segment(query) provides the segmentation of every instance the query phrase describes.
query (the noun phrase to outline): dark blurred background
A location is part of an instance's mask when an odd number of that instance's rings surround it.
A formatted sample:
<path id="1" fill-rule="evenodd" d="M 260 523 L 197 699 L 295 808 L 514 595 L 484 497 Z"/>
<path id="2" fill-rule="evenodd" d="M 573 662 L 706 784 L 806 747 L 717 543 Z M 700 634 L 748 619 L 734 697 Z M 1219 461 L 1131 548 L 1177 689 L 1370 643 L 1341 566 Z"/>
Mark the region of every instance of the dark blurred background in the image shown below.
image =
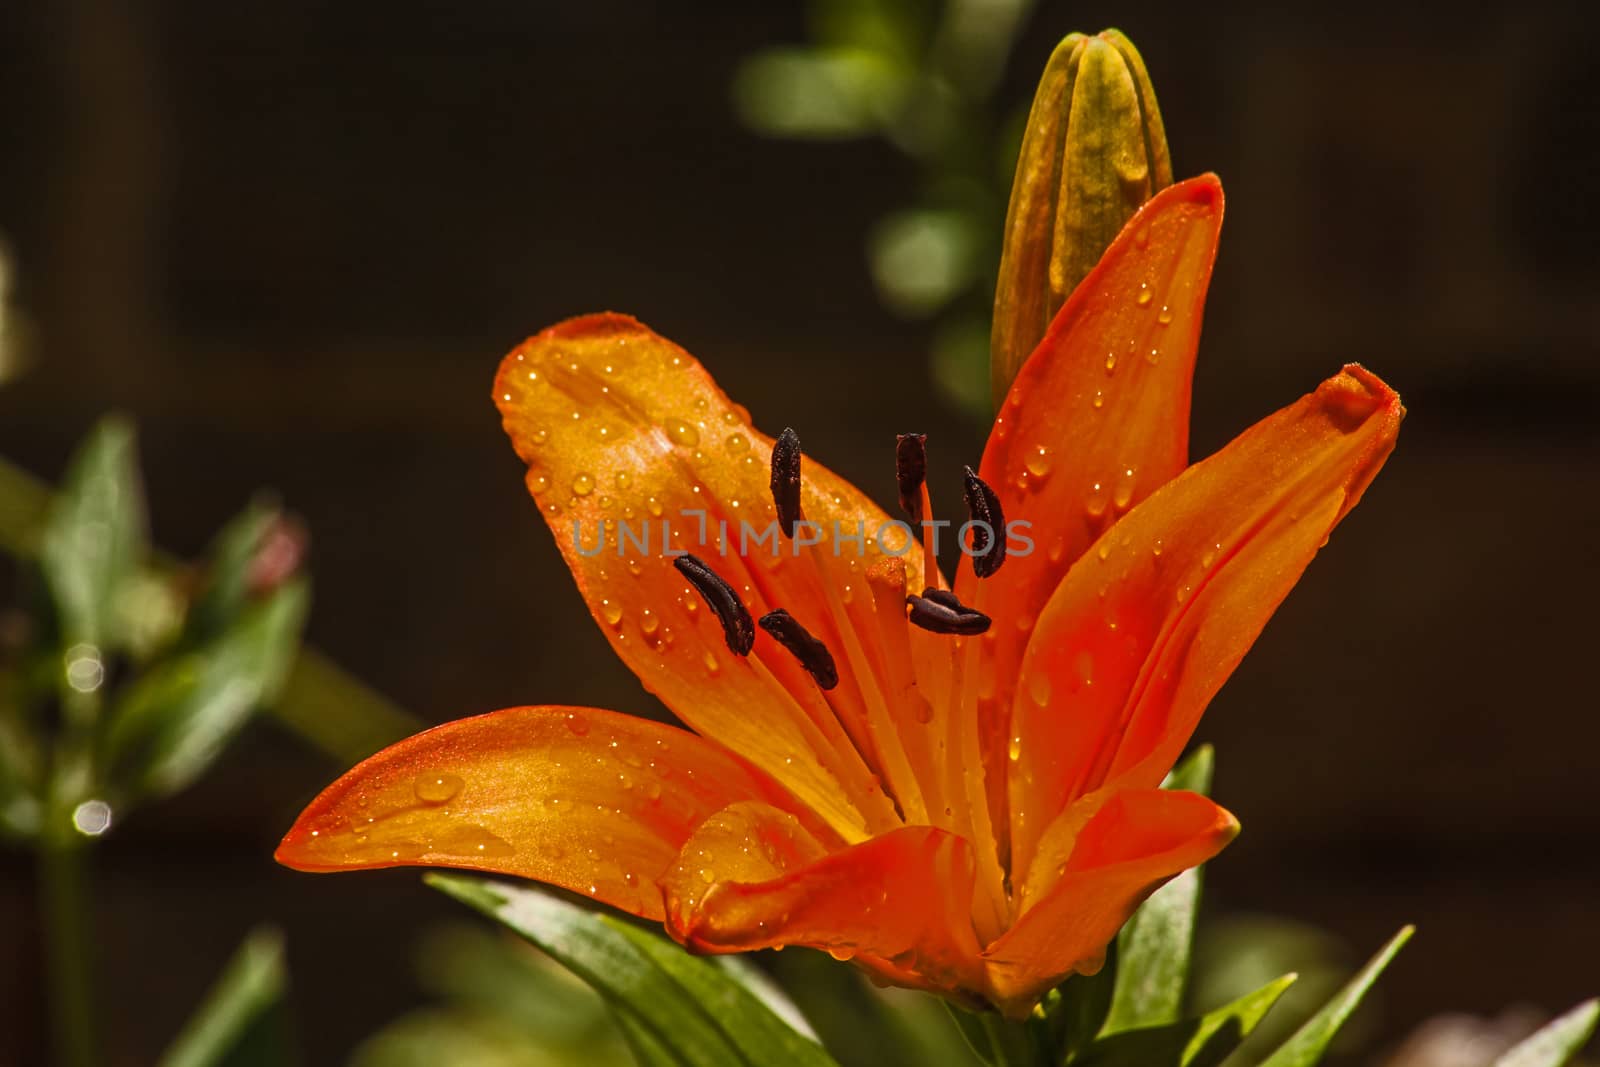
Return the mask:
<path id="1" fill-rule="evenodd" d="M 801 6 L 647 2 L 216 5 L 68 0 L 0 6 L 0 231 L 11 252 L 9 299 L 31 322 L 27 364 L 0 369 L 0 453 L 53 480 L 94 418 L 114 408 L 137 418 L 157 541 L 187 556 L 259 486 L 273 486 L 312 531 L 313 643 L 430 722 L 527 702 L 576 702 L 649 713 L 653 704 L 592 629 L 498 426 L 487 392 L 499 356 L 522 337 L 570 313 L 628 310 L 696 353 L 764 428 L 799 426 L 819 459 L 892 501 L 891 434 L 925 429 L 944 456 L 979 457 L 984 429 L 937 394 L 926 370 L 930 326 L 884 312 L 868 278 L 862 235 L 915 192 L 918 171 L 881 140 L 817 144 L 758 138 L 737 121 L 728 86 L 741 56 L 806 36 Z M 1353 359 L 1377 369 L 1404 394 L 1410 414 L 1392 462 L 1269 628 L 1200 729 L 1219 749 L 1217 794 L 1247 830 L 1208 874 L 1212 912 L 1286 915 L 1327 929 L 1359 959 L 1407 920 L 1422 930 L 1383 983 L 1380 1042 L 1440 1010 L 1561 1009 L 1600 990 L 1600 704 L 1594 692 L 1600 476 L 1600 258 L 1600 29 L 1575 6 L 1522 2 L 1493 14 L 1413 16 L 1399 5 L 1349 4 L 1315 17 L 1277 10 L 1231 19 L 1213 5 L 1042 3 L 1028 20 L 996 99 L 1019 108 L 1060 35 L 1117 24 L 1139 44 L 1156 83 L 1179 175 L 1216 169 L 1230 197 L 1196 385 L 1193 454 L 1203 455 Z M 359 1039 L 421 999 L 410 968 L 416 932 L 455 908 L 404 871 L 319 879 L 274 867 L 269 852 L 301 804 L 342 768 L 270 722 L 257 723 L 202 785 L 130 819 L 95 853 L 100 1002 L 109 1064 L 145 1064 L 169 1038 L 247 928 L 264 918 L 286 926 L 301 1042 L 311 1063 L 340 1063 Z M 45 1038 L 28 861 L 0 854 L 0 1063 L 39 1063 Z"/>

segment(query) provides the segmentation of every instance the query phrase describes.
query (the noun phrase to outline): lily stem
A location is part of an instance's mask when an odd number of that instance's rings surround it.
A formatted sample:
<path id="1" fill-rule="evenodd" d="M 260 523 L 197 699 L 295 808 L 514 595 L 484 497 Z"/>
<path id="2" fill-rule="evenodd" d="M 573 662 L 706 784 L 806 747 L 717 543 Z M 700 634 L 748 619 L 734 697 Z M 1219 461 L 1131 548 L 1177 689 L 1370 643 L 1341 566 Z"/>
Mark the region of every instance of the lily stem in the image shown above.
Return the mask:
<path id="1" fill-rule="evenodd" d="M 94 1051 L 88 898 L 86 880 L 86 847 L 70 839 L 70 813 L 50 805 L 50 825 L 43 834 L 38 855 L 38 893 L 48 986 L 52 1044 L 56 1061 L 62 1067 L 92 1067 L 97 1062 Z"/>

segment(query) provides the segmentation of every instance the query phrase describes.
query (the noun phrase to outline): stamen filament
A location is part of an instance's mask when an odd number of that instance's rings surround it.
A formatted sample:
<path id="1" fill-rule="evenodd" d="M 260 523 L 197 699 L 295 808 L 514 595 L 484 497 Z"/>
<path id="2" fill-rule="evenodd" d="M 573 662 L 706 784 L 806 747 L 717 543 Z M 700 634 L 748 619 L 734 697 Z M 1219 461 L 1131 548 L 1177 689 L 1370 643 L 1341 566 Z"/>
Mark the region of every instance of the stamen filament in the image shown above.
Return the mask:
<path id="1" fill-rule="evenodd" d="M 801 543 L 812 564 L 836 629 L 844 642 L 847 661 L 867 706 L 869 725 L 885 777 L 909 824 L 927 824 L 928 818 L 924 800 L 876 677 L 854 626 L 849 618 L 819 543 Z"/>
<path id="2" fill-rule="evenodd" d="M 872 596 L 872 626 L 877 635 L 888 698 L 908 760 L 920 786 L 931 825 L 949 830 L 953 828 L 953 816 L 945 810 L 950 807 L 944 788 L 942 762 L 938 759 L 935 708 L 919 685 L 903 604 L 906 584 L 904 562 L 890 557 L 868 568 L 867 579 Z"/>
<path id="3" fill-rule="evenodd" d="M 985 769 L 978 727 L 976 695 L 979 636 L 960 637 L 950 694 L 955 702 L 949 720 L 951 734 L 950 751 L 956 755 L 948 764 L 949 791 L 956 796 L 965 796 L 968 840 L 972 843 L 980 891 L 974 898 L 974 920 L 981 938 L 986 942 L 998 936 L 1010 923 L 1010 901 L 1005 889 L 985 780 Z M 984 598 L 982 585 L 974 598 L 980 604 Z"/>
<path id="4" fill-rule="evenodd" d="M 865 802 L 850 804 L 849 810 L 854 811 L 865 824 L 865 830 L 841 816 L 840 812 L 818 812 L 848 843 L 857 843 L 870 835 L 901 825 L 889 799 L 875 783 L 871 774 L 852 745 L 844 752 L 829 744 L 822 731 L 757 653 L 743 659 L 761 680 L 790 705 L 795 720 L 824 769 L 834 776 L 841 786 L 840 793 L 846 800 Z M 825 758 L 824 753 L 831 753 L 839 760 L 837 764 Z M 781 782 L 782 774 L 773 774 Z"/>

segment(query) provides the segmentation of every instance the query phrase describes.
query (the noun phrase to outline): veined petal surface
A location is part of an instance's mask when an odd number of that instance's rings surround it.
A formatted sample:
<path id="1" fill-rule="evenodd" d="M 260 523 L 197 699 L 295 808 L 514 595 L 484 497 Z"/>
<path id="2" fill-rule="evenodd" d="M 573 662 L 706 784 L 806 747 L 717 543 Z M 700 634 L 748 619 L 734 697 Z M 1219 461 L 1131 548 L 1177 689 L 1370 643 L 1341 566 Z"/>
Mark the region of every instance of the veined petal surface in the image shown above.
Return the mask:
<path id="1" fill-rule="evenodd" d="M 1008 746 L 1008 705 L 1024 649 L 1036 619 L 1061 578 L 1106 527 L 1182 470 L 1187 460 L 1191 383 L 1203 312 L 1223 216 L 1223 189 L 1214 175 L 1203 175 L 1166 188 L 1136 213 L 1064 305 L 1015 380 L 989 437 L 979 473 L 999 496 L 1007 520 L 1028 522 L 1032 552 L 1011 554 L 995 578 L 979 582 L 963 561 L 957 594 L 997 620 L 981 666 L 981 691 L 994 696 L 982 704 L 985 761 L 998 824 L 1005 821 L 1002 757 Z"/>
<path id="2" fill-rule="evenodd" d="M 1034 854 L 1040 836 L 1074 799 L 1104 788 L 1154 788 L 1176 760 L 1205 708 L 1340 519 L 1353 507 L 1394 446 L 1403 412 L 1398 396 L 1375 376 L 1353 364 L 1297 403 L 1270 416 L 1148 498 L 1117 523 L 1077 562 L 1046 604 L 1026 651 L 1012 711 L 1016 759 L 1009 762 L 1014 874 L 1026 895 L 1037 897 L 1062 861 L 1071 833 L 1054 831 L 1050 848 Z"/>
<path id="3" fill-rule="evenodd" d="M 978 947 L 969 916 L 975 874 L 966 840 L 930 826 L 904 827 L 841 850 L 826 852 L 792 817 L 765 805 L 736 804 L 714 817 L 686 843 L 681 861 L 666 879 L 669 929 L 684 943 L 700 950 L 729 952 L 796 944 L 825 949 L 844 959 L 858 955 L 879 959 L 947 987 L 976 988 L 982 977 L 977 966 Z"/>
<path id="4" fill-rule="evenodd" d="M 1074 971 L 1094 974 L 1103 963 L 1105 948 L 1146 897 L 1170 878 L 1213 857 L 1238 833 L 1238 824 L 1230 814 L 1202 795 L 1181 791 L 1152 789 L 1122 791 L 1098 806 L 1077 834 L 1075 844 L 1049 891 L 983 954 L 996 1002 L 1009 1010 L 1026 1011 L 1039 996 Z"/>
<path id="5" fill-rule="evenodd" d="M 296 869 L 321 872 L 396 866 L 454 867 L 526 877 L 582 893 L 637 915 L 660 921 L 664 915 L 658 880 L 676 860 L 684 842 L 709 815 L 742 800 L 796 806 L 776 785 L 708 742 L 684 730 L 615 712 L 579 707 L 539 706 L 514 708 L 447 723 L 392 745 L 348 771 L 308 805 L 276 851 L 278 861 Z"/>
<path id="6" fill-rule="evenodd" d="M 784 607 L 835 650 L 843 647 L 818 584 L 816 563 L 777 535 L 770 486 L 771 439 L 751 426 L 747 412 L 724 395 L 701 365 L 683 350 L 626 315 L 604 314 L 569 320 L 528 339 L 503 360 L 493 393 L 507 432 L 528 468 L 527 481 L 594 616 L 621 659 L 688 725 L 753 762 L 811 805 L 833 825 L 856 840 L 895 822 L 892 807 L 873 784 L 870 771 L 835 721 L 806 713 L 812 684 L 790 655 L 763 639 L 750 658 L 730 653 L 720 625 L 665 555 L 685 551 L 702 557 L 730 584 L 754 617 Z M 806 518 L 830 534 L 835 525 L 871 537 L 889 518 L 853 486 L 807 458 L 801 499 Z M 862 573 L 882 552 L 864 543 L 842 545 L 838 554 Z M 868 736 L 865 723 L 850 723 L 861 737 Z M 831 537 L 819 549 L 832 555 Z"/>

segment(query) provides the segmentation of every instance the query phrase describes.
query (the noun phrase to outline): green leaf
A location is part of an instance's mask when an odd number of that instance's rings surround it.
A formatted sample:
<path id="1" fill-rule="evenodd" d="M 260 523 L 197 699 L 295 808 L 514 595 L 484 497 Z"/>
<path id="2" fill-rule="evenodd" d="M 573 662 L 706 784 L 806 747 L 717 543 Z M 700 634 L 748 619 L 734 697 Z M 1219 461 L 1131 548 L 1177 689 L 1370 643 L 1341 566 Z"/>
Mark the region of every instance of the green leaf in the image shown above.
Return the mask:
<path id="1" fill-rule="evenodd" d="M 1322 1008 L 1296 1031 L 1293 1036 L 1262 1063 L 1261 1067 L 1309 1067 L 1320 1062 L 1330 1043 L 1388 965 L 1414 933 L 1414 927 L 1408 925 L 1403 928 Z"/>
<path id="2" fill-rule="evenodd" d="M 1252 1031 L 1297 977 L 1290 973 L 1223 1007 L 1199 1017 L 1157 1027 L 1129 1030 L 1101 1038 L 1071 1063 L 1076 1067 L 1215 1067 L 1230 1055 Z"/>
<path id="3" fill-rule="evenodd" d="M 1206 744 L 1197 747 L 1190 755 L 1178 763 L 1162 783 L 1162 788 L 1174 790 L 1185 790 L 1209 796 L 1214 778 L 1215 755 L 1213 746 Z"/>
<path id="4" fill-rule="evenodd" d="M 1200 868 L 1185 871 L 1154 893 L 1125 925 L 1118 938 L 1118 965 L 1114 998 L 1102 1032 L 1107 1034 L 1168 1024 L 1180 1018 L 1190 967 L 1196 917 L 1203 887 Z M 1209 794 L 1214 770 L 1214 750 L 1206 744 L 1178 765 L 1168 777 L 1163 787 Z"/>
<path id="5" fill-rule="evenodd" d="M 827 1067 L 835 1062 L 819 1047 L 790 1028 L 721 967 L 623 923 L 562 900 L 546 892 L 457 875 L 427 874 L 426 883 L 495 919 L 534 943 L 590 984 L 617 1010 L 637 1016 L 623 1026 L 637 1052 L 654 1056 L 667 1052 L 689 1067 L 747 1063 L 753 1067 Z"/>
<path id="6" fill-rule="evenodd" d="M 246 606 L 251 565 L 272 525 L 280 519 L 279 507 L 264 498 L 258 498 L 227 523 L 215 537 L 207 554 L 205 582 L 189 611 L 188 628 L 193 636 L 202 640 L 221 632 Z"/>
<path id="7" fill-rule="evenodd" d="M 1492 1067 L 1561 1067 L 1579 1052 L 1593 1034 L 1600 1016 L 1600 1000 L 1591 999 L 1579 1005 L 1546 1025 L 1495 1060 Z"/>
<path id="8" fill-rule="evenodd" d="M 1074 975 L 1054 991 L 1055 996 L 1047 998 L 1045 1015 L 1052 1046 L 1070 1058 L 1089 1045 L 1104 1030 L 1119 980 L 1120 961 L 1118 943 L 1112 942 L 1107 948 L 1105 963 L 1095 975 Z"/>
<path id="9" fill-rule="evenodd" d="M 978 220 L 970 212 L 959 209 L 918 208 L 894 213 L 877 222 L 868 240 L 869 264 L 881 299 L 893 311 L 907 318 L 925 317 L 942 307 L 973 281 L 982 269 L 980 254 L 986 250 Z"/>
<path id="10" fill-rule="evenodd" d="M 160 1067 L 243 1067 L 250 1065 L 284 1064 L 289 1061 L 288 1043 L 281 1027 L 281 1003 L 288 984 L 281 936 L 275 930 L 265 929 L 253 932 L 239 948 L 208 995 L 160 1060 Z"/>
<path id="11" fill-rule="evenodd" d="M 64 644 L 103 647 L 117 642 L 116 607 L 118 594 L 133 575 L 146 550 L 144 501 L 136 465 L 134 430 L 122 419 L 106 418 L 93 429 L 72 460 L 41 537 L 40 564 L 57 609 Z"/>
<path id="12" fill-rule="evenodd" d="M 953 1009 L 946 1000 L 917 991 L 872 985 L 859 969 L 838 962 L 825 952 L 797 948 L 771 954 L 766 961 L 831 1056 L 847 1067 L 974 1067 L 981 1062 L 963 1037 L 954 1016 L 967 1014 Z"/>
<path id="13" fill-rule="evenodd" d="M 639 1067 L 686 1067 L 688 1061 L 677 1056 L 669 1045 L 636 1014 L 622 1007 L 613 1005 L 612 1013 L 620 1032 Z"/>
<path id="14" fill-rule="evenodd" d="M 214 642 L 152 668 L 126 693 L 118 705 L 104 741 L 104 760 L 122 786 L 136 794 L 167 794 L 185 787 L 205 769 L 258 708 L 275 700 L 292 663 L 309 605 L 309 587 L 303 578 L 285 584 L 264 601 L 253 605 Z"/>
<path id="15" fill-rule="evenodd" d="M 908 73 L 881 53 L 855 48 L 773 48 L 746 58 L 735 73 L 733 84 L 734 103 L 741 119 L 750 128 L 771 136 L 825 140 L 857 138 L 876 133 L 900 108 L 908 91 Z"/>
<path id="16" fill-rule="evenodd" d="M 627 940 L 679 986 L 720 1024 L 730 1039 L 752 1063 L 831 1064 L 831 1060 L 814 1041 L 803 1036 L 762 1001 L 739 977 L 711 960 L 689 955 L 677 944 L 606 914 L 597 919 Z"/>

